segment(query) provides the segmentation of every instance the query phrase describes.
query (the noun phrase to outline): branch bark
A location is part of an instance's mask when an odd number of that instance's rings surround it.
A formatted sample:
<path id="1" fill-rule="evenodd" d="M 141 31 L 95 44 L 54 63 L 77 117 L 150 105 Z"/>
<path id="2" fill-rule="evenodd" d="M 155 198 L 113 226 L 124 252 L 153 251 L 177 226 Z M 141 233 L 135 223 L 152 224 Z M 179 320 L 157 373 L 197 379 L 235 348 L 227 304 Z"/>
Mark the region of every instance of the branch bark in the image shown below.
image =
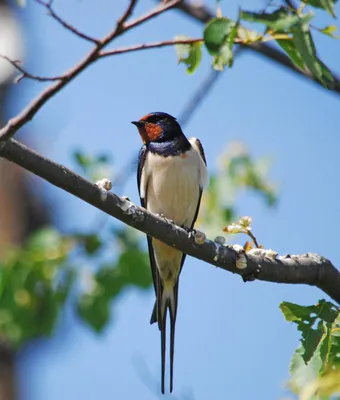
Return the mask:
<path id="1" fill-rule="evenodd" d="M 259 280 L 280 283 L 305 284 L 318 287 L 340 305 L 340 273 L 329 260 L 316 254 L 305 254 L 297 256 L 269 257 L 246 254 L 247 268 L 241 270 L 236 268 L 237 253 L 233 248 L 207 240 L 202 244 L 196 244 L 188 232 L 181 228 L 173 225 L 161 218 L 156 216 L 113 193 L 107 192 L 65 167 L 46 158 L 13 139 L 0 143 L 0 156 L 19 165 L 44 179 L 54 185 L 66 191 L 130 226 L 149 235 L 194 257 L 233 273 L 239 274 L 244 277 L 254 275 Z"/>
<path id="2" fill-rule="evenodd" d="M 295 66 L 288 57 L 282 52 L 276 49 L 272 46 L 264 43 L 251 43 L 253 44 L 241 45 L 246 49 L 254 52 L 269 59 L 301 76 L 306 78 L 312 81 L 324 89 L 326 88 L 307 71 L 304 71 Z M 195 20 L 203 23 L 207 23 L 211 19 L 215 17 L 209 9 L 203 5 L 197 5 L 186 2 L 182 2 L 175 7 Z M 332 74 L 334 79 L 334 87 L 329 91 L 340 94 L 340 77 L 333 72 Z"/>

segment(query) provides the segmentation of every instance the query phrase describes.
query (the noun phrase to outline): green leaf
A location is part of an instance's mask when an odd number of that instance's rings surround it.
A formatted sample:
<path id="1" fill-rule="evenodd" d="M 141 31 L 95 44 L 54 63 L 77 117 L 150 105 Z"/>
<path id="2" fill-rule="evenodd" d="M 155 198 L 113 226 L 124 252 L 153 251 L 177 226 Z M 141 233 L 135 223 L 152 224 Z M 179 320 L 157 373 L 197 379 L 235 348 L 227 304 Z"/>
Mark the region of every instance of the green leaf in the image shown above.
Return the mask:
<path id="1" fill-rule="evenodd" d="M 301 19 L 299 15 L 291 13 L 287 10 L 281 8 L 271 13 L 258 13 L 243 11 L 241 11 L 240 16 L 241 19 L 250 22 L 257 23 L 261 23 L 272 29 L 276 31 L 281 30 L 288 30 L 297 24 Z M 302 21 L 306 22 L 310 21 L 314 17 L 314 13 L 308 13 L 302 17 Z"/>
<path id="2" fill-rule="evenodd" d="M 287 302 L 281 303 L 280 308 L 284 315 L 287 321 L 293 322 L 297 324 L 298 330 L 302 333 L 302 337 L 301 341 L 304 352 L 302 355 L 303 359 L 306 364 L 310 361 L 322 338 L 325 339 L 325 329 L 330 328 L 330 324 L 334 322 L 337 316 L 337 313 L 334 309 L 334 305 L 321 299 L 318 304 L 314 306 L 302 306 Z"/>
<path id="3" fill-rule="evenodd" d="M 303 70 L 305 69 L 305 66 L 300 54 L 299 53 L 296 46 L 292 40 L 286 40 L 278 39 L 276 41 L 281 48 L 285 51 L 295 65 L 299 68 Z"/>
<path id="4" fill-rule="evenodd" d="M 337 31 L 337 27 L 333 25 L 330 25 L 320 30 L 320 32 L 326 35 L 336 39 L 340 39 L 340 36 L 333 34 Z"/>
<path id="5" fill-rule="evenodd" d="M 227 42 L 228 35 L 232 33 L 235 27 L 236 23 L 228 18 L 215 18 L 208 22 L 204 30 L 204 41 L 208 51 L 210 55 L 215 56 L 220 56 L 221 51 Z M 226 53 L 226 49 L 224 47 L 223 52 Z M 229 57 L 224 54 L 223 57 Z"/>
<path id="6" fill-rule="evenodd" d="M 306 322 L 305 318 L 314 318 L 315 329 L 322 333 L 322 337 L 313 354 L 309 361 L 306 364 L 305 357 L 305 348 L 303 344 L 297 349 L 292 358 L 290 366 L 290 370 L 292 377 L 289 383 L 291 388 L 295 393 L 300 395 L 301 399 L 322 399 L 326 400 L 331 398 L 331 394 L 336 392 L 336 390 L 327 395 L 325 388 L 320 379 L 327 378 L 340 370 L 340 336 L 337 335 L 340 329 L 340 312 L 339 308 L 332 304 L 323 300 L 316 306 L 304 307 L 294 305 L 287 303 L 282 304 L 285 314 L 288 319 L 298 323 L 299 319 L 303 318 Z M 313 394 L 318 392 L 318 396 L 311 397 L 312 393 L 308 388 L 314 387 Z M 339 382 L 339 372 L 337 372 L 337 379 L 332 383 Z M 316 383 L 320 384 L 320 392 L 317 388 Z M 303 395 L 308 392 L 310 395 Z M 310 310 L 314 311 L 310 315 Z M 336 389 L 333 383 L 333 389 Z M 317 316 L 316 312 L 320 313 Z"/>
<path id="7" fill-rule="evenodd" d="M 302 58 L 305 64 L 310 71 L 316 79 L 320 81 L 327 89 L 332 89 L 334 80 L 330 71 L 321 61 L 317 56 L 314 42 L 310 31 L 309 24 L 301 22 L 292 28 L 293 38 L 294 43 Z"/>
<path id="8" fill-rule="evenodd" d="M 200 64 L 202 57 L 202 43 L 198 42 L 197 43 L 187 44 L 176 44 L 175 47 L 177 54 L 179 63 L 184 63 L 187 67 L 187 73 L 190 74 L 194 73 Z M 189 39 L 187 36 L 176 36 L 175 40 L 184 40 Z"/>
<path id="9" fill-rule="evenodd" d="M 316 8 L 320 8 L 325 10 L 326 11 L 332 16 L 335 18 L 336 16 L 334 10 L 334 6 L 337 1 L 338 0 L 302 0 L 306 3 Z"/>

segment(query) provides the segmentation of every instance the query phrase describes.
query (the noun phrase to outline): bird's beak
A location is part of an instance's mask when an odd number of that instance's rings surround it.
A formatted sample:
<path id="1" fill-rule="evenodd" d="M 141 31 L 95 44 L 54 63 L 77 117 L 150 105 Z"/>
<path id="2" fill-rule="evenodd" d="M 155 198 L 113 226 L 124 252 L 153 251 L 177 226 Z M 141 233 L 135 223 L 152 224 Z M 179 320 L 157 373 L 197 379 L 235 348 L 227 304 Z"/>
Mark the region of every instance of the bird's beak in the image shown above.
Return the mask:
<path id="1" fill-rule="evenodd" d="M 143 121 L 131 121 L 131 123 L 138 127 L 141 127 L 145 125 L 145 122 Z"/>

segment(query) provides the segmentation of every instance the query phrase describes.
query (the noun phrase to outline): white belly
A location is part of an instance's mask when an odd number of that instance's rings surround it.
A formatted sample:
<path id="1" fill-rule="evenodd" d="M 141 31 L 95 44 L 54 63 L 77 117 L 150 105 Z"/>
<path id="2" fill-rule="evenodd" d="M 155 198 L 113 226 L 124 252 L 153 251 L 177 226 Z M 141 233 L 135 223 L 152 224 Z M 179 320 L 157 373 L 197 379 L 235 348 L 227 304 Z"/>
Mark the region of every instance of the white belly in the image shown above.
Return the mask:
<path id="1" fill-rule="evenodd" d="M 158 214 L 162 214 L 167 218 L 174 221 L 175 224 L 186 227 L 191 225 L 195 215 L 199 196 L 200 184 L 200 158 L 196 151 L 191 150 L 181 156 L 171 157 L 164 157 L 152 154 L 148 154 L 147 167 L 148 177 L 146 199 L 147 197 L 147 209 L 153 213 Z"/>
<path id="2" fill-rule="evenodd" d="M 141 179 L 141 197 L 146 198 L 147 209 L 154 214 L 161 214 L 173 221 L 177 225 L 184 227 L 191 227 L 197 208 L 200 190 L 207 178 L 206 168 L 198 152 L 193 148 L 181 156 L 169 157 L 165 157 L 149 153 L 146 158 Z M 176 283 L 180 268 L 182 255 L 183 253 L 153 238 L 152 242 L 157 265 L 165 290 L 171 290 Z"/>

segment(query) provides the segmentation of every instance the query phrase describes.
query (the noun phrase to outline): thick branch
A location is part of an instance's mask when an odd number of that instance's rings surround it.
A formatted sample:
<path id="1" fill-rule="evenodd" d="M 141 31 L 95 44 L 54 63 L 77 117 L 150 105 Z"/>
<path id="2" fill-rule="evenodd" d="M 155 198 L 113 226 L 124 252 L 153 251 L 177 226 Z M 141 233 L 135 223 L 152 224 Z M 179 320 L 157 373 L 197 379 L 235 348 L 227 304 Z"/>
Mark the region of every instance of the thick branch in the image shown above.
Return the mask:
<path id="1" fill-rule="evenodd" d="M 147 234 L 194 257 L 233 273 L 245 276 L 256 274 L 257 279 L 265 281 L 281 283 L 306 284 L 318 287 L 340 304 L 340 273 L 329 260 L 314 254 L 308 254 L 297 256 L 290 256 L 271 258 L 247 254 L 247 268 L 242 270 L 236 268 L 237 253 L 232 248 L 207 240 L 202 245 L 198 245 L 184 229 L 173 225 L 126 200 L 122 199 L 116 195 L 105 191 L 65 167 L 45 158 L 22 144 L 14 140 L 0 143 L 0 156 L 19 165 L 46 180 L 52 184 L 68 192 L 130 226 Z"/>
<path id="2" fill-rule="evenodd" d="M 311 80 L 315 83 L 319 85 L 323 88 L 326 88 L 307 71 L 304 71 L 295 66 L 291 61 L 288 56 L 276 49 L 272 46 L 267 44 L 261 43 L 253 43 L 245 45 L 244 44 L 244 48 L 253 51 L 258 54 L 262 55 L 271 60 L 282 66 L 287 68 L 294 72 Z M 191 17 L 198 21 L 205 23 L 215 17 L 206 6 L 200 5 L 191 4 L 187 2 L 184 2 L 177 5 L 177 8 Z M 334 85 L 331 91 L 335 92 L 340 94 L 340 78 L 334 73 L 332 73 L 334 80 Z"/>

